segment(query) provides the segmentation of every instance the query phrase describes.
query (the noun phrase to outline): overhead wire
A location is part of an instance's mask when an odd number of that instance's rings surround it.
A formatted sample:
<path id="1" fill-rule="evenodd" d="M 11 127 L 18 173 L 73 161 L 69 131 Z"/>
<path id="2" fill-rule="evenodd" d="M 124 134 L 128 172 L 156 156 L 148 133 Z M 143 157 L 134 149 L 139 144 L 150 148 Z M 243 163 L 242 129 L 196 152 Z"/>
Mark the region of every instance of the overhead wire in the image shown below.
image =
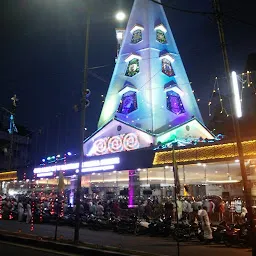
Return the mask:
<path id="1" fill-rule="evenodd" d="M 177 11 L 185 13 L 193 14 L 206 15 L 212 15 L 216 16 L 216 14 L 215 12 L 201 11 L 197 11 L 185 9 L 180 8 L 172 6 L 167 4 L 161 3 L 156 0 L 150 0 L 156 4 L 162 5 L 164 7 Z M 243 24 L 251 26 L 256 27 L 256 24 L 253 24 L 249 22 L 245 21 L 235 17 L 228 14 L 226 14 L 230 12 L 231 11 L 227 12 L 223 12 L 222 14 L 224 18 L 228 18 L 229 19 L 234 20 Z"/>

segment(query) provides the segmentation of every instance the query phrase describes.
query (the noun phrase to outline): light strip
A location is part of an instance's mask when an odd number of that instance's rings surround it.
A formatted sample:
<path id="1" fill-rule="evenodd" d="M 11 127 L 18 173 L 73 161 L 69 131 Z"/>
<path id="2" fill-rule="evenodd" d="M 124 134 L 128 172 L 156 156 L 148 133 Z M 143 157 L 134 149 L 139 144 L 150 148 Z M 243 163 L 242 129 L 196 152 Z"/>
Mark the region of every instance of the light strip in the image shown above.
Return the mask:
<path id="1" fill-rule="evenodd" d="M 241 101 L 239 91 L 237 75 L 235 71 L 234 71 L 231 73 L 232 81 L 233 95 L 234 93 L 233 101 L 235 102 L 233 102 L 235 110 L 235 115 L 236 113 L 237 118 L 241 118 L 242 116 Z"/>
<path id="2" fill-rule="evenodd" d="M 112 170 L 116 167 L 113 165 L 108 165 L 106 166 L 99 166 L 95 167 L 83 168 L 82 171 L 84 173 L 86 172 L 99 171 Z"/>
<path id="3" fill-rule="evenodd" d="M 143 58 L 141 56 L 134 54 L 130 54 L 125 60 L 126 63 L 130 61 L 135 58 L 136 59 L 140 60 Z"/>
<path id="4" fill-rule="evenodd" d="M 161 56 L 160 55 L 160 60 L 164 59 L 164 58 L 168 60 L 172 63 L 173 63 L 175 59 L 174 59 L 170 53 L 166 53 L 168 54 L 165 54 Z"/>
<path id="5" fill-rule="evenodd" d="M 53 172 L 47 172 L 43 173 L 38 173 L 37 176 L 38 178 L 42 177 L 46 177 L 53 176 Z"/>
<path id="6" fill-rule="evenodd" d="M 78 169 L 79 167 L 79 163 L 69 163 L 71 164 L 59 165 L 51 166 L 36 168 L 33 170 L 34 174 L 45 173 L 49 172 L 53 172 L 63 170 L 71 170 Z M 85 161 L 82 166 L 83 167 L 87 168 L 94 167 L 101 168 L 99 169 L 103 170 L 102 168 L 106 165 L 120 164 L 120 159 L 119 157 L 115 157 L 113 158 L 107 158 L 99 160 Z"/>
<path id="7" fill-rule="evenodd" d="M 160 30 L 164 33 L 167 33 L 167 29 L 165 28 L 163 24 L 160 24 L 156 26 L 154 30 Z"/>
<path id="8" fill-rule="evenodd" d="M 144 29 L 145 28 L 139 25 L 135 25 L 131 30 L 130 32 L 132 33 L 137 30 L 139 30 L 143 31 Z"/>
<path id="9" fill-rule="evenodd" d="M 218 184 L 225 183 L 237 183 L 241 181 L 237 180 L 225 180 L 215 181 L 211 180 L 211 181 L 208 180 L 205 182 L 210 183 L 214 183 Z"/>

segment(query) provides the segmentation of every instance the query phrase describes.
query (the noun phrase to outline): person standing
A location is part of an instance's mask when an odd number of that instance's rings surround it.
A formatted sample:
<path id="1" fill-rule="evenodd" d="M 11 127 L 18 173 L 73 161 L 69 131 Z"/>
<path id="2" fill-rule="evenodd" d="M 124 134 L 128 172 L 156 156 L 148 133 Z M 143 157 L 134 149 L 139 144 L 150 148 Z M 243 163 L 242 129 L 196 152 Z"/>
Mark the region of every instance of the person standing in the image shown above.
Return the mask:
<path id="1" fill-rule="evenodd" d="M 206 243 L 212 241 L 213 237 L 212 236 L 212 230 L 211 230 L 209 217 L 207 211 L 207 207 L 205 206 L 204 205 L 203 209 L 199 209 L 198 216 L 199 214 L 199 219 L 201 220 L 203 232 L 204 232 L 204 238 Z"/>
<path id="2" fill-rule="evenodd" d="M 26 208 L 27 210 L 27 214 L 26 223 L 29 224 L 31 220 L 32 216 L 31 207 L 30 202 L 28 202 Z"/>
<path id="3" fill-rule="evenodd" d="M 23 218 L 24 210 L 23 203 L 20 201 L 19 200 L 18 207 L 18 221 L 21 222 L 22 222 Z"/>
<path id="4" fill-rule="evenodd" d="M 103 216 L 104 214 L 104 208 L 101 203 L 100 201 L 97 206 L 97 215 L 99 216 Z"/>
<path id="5" fill-rule="evenodd" d="M 225 202 L 223 201 L 222 200 L 219 206 L 219 221 L 223 221 L 224 220 L 225 206 Z"/>
<path id="6" fill-rule="evenodd" d="M 95 216 L 96 214 L 96 207 L 95 202 L 93 202 L 90 208 L 90 214 L 91 214 Z"/>

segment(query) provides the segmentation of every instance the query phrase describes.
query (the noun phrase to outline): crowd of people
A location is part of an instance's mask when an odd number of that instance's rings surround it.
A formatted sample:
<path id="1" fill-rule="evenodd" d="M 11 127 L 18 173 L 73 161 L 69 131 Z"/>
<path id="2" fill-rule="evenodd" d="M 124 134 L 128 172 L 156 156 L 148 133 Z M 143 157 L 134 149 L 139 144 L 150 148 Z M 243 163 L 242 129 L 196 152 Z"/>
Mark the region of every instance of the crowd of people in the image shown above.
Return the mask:
<path id="1" fill-rule="evenodd" d="M 156 218 L 163 214 L 175 221 L 183 219 L 189 222 L 200 222 L 204 233 L 204 237 L 207 241 L 212 239 L 211 222 L 218 221 L 227 220 L 228 218 L 225 212 L 228 211 L 228 204 L 223 201 L 217 203 L 210 199 L 198 200 L 191 198 L 179 198 L 177 201 L 177 206 L 173 200 L 169 199 L 164 202 L 160 202 L 157 197 L 152 197 L 154 198 L 143 200 L 139 200 L 136 207 L 129 210 L 127 198 L 104 200 L 84 198 L 81 202 L 80 209 L 79 211 L 81 215 L 90 214 L 101 217 L 109 213 L 113 213 L 116 217 L 129 216 L 129 214 L 134 213 L 139 217 L 147 215 L 150 218 Z M 53 215 L 62 216 L 69 214 L 74 214 L 76 211 L 76 205 L 71 205 L 65 197 L 48 197 L 40 198 L 40 196 L 24 196 L 9 197 L 5 195 L 0 196 L 0 217 L 3 219 L 16 219 L 20 222 L 24 221 L 29 224 L 31 222 L 33 214 L 47 211 Z M 245 218 L 247 211 L 245 207 L 242 207 L 240 218 Z"/>
<path id="2" fill-rule="evenodd" d="M 181 197 L 177 200 L 177 204 L 171 199 L 167 199 L 164 201 L 160 201 L 157 196 L 152 198 L 142 199 L 138 200 L 136 209 L 129 209 L 128 204 L 128 200 L 127 198 L 103 200 L 88 198 L 81 199 L 80 214 L 91 214 L 99 216 L 103 216 L 106 213 L 112 212 L 117 216 L 124 216 L 128 214 L 132 211 L 139 216 L 143 216 L 144 214 L 151 218 L 156 218 L 163 214 L 176 220 L 176 208 L 178 219 L 185 218 L 192 222 L 195 219 L 199 211 L 204 208 L 210 220 L 215 222 L 229 219 L 230 215 L 229 204 L 222 201 L 217 202 L 210 199 L 198 199 Z M 48 210 L 53 213 L 61 212 L 63 214 L 74 213 L 76 206 L 69 203 L 68 199 L 63 196 L 58 200 L 56 200 L 56 195 L 52 196 L 44 196 L 43 198 L 38 195 L 33 195 L 10 197 L 6 195 L 2 195 L 0 198 L 0 211 L 3 217 L 9 217 L 11 212 L 16 210 L 18 213 L 18 220 L 24 220 L 21 216 L 26 215 L 26 222 L 29 223 L 32 215 L 32 207 L 34 212 L 44 209 Z M 244 217 L 247 212 L 246 208 L 244 206 L 241 211 L 241 217 Z"/>

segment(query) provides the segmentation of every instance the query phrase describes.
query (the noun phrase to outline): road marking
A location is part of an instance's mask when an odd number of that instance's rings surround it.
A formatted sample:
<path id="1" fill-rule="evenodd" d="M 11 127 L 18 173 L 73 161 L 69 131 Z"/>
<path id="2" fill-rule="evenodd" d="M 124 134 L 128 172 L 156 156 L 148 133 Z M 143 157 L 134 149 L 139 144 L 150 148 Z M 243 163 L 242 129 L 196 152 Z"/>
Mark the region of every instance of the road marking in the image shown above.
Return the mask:
<path id="1" fill-rule="evenodd" d="M 35 250 L 49 253 L 58 255 L 69 256 L 80 256 L 77 254 L 72 254 L 64 252 L 53 251 L 53 250 L 41 248 L 25 245 L 18 244 L 10 242 L 2 241 L 0 239 L 0 245 L 1 243 L 4 244 L 18 247 L 22 247 L 27 249 L 31 249 Z"/>

